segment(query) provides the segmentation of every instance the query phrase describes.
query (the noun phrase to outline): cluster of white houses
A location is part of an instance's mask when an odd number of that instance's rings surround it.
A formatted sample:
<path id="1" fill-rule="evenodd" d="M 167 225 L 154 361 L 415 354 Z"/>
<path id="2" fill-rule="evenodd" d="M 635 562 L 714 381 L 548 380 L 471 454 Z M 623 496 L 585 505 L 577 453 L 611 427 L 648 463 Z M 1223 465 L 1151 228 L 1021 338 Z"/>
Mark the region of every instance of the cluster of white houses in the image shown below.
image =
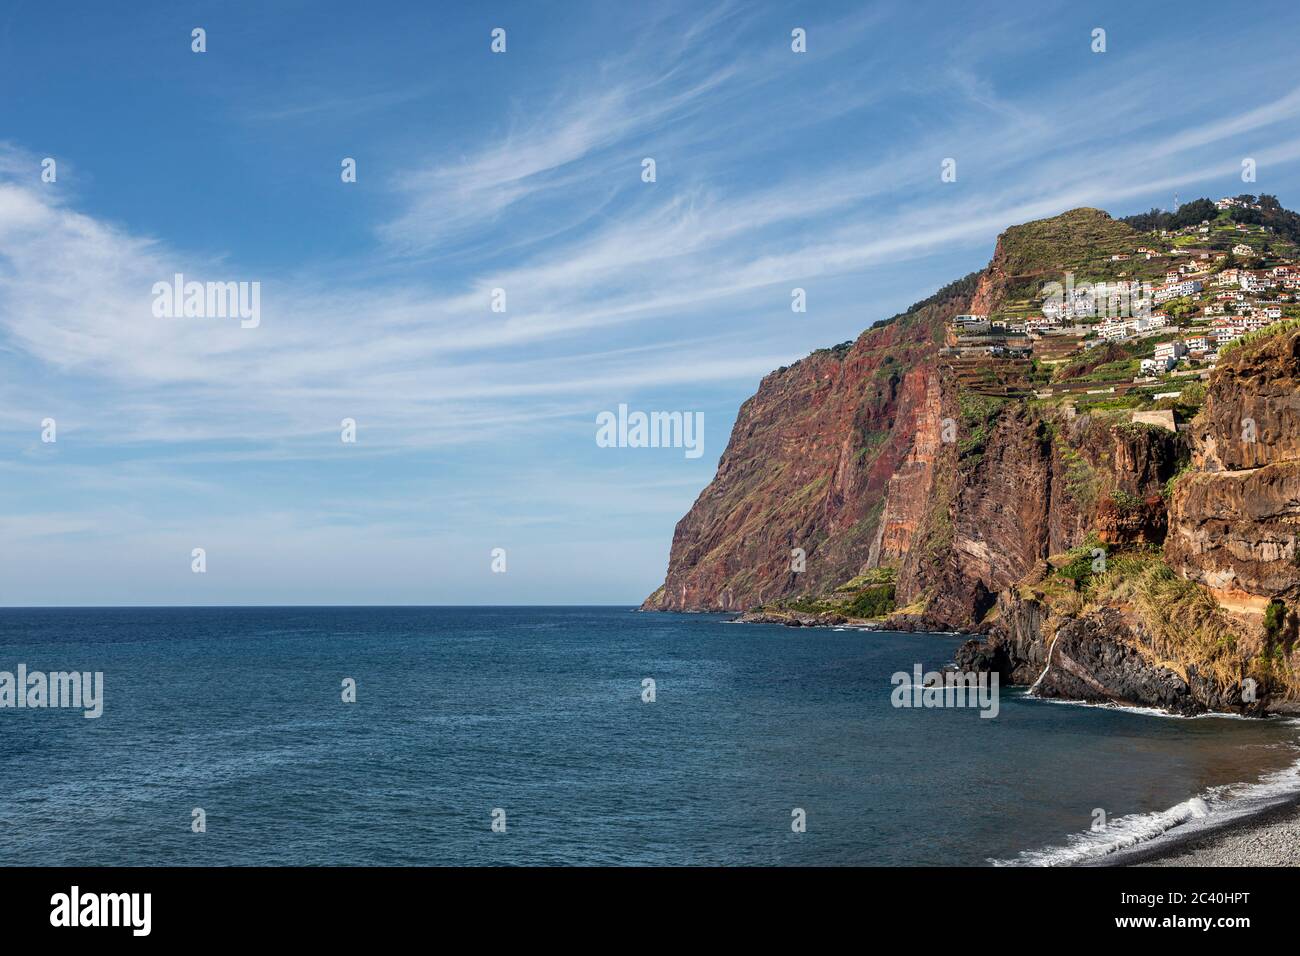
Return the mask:
<path id="1" fill-rule="evenodd" d="M 1260 292 L 1272 289 L 1300 290 L 1300 266 L 1292 264 L 1282 264 L 1269 269 L 1251 270 L 1236 268 L 1226 268 L 1214 277 L 1211 283 L 1215 288 L 1236 287 L 1247 292 Z"/>
<path id="2" fill-rule="evenodd" d="M 1094 327 L 1100 338 L 1109 341 L 1121 340 L 1135 335 L 1155 333 L 1166 328 L 1169 324 L 1168 317 L 1163 313 L 1154 313 L 1148 316 L 1128 319 L 1114 319 L 1101 322 Z"/>
<path id="3" fill-rule="evenodd" d="M 1141 360 L 1141 372 L 1145 375 L 1162 374 L 1168 372 L 1183 358 L 1213 363 L 1219 348 L 1248 334 L 1266 327 L 1272 321 L 1261 315 L 1242 316 L 1238 315 L 1215 320 L 1202 334 L 1187 337 L 1157 344 L 1152 358 Z"/>
<path id="4" fill-rule="evenodd" d="M 1054 394 L 1119 395 L 1163 375 L 1207 377 L 1223 346 L 1293 314 L 1300 299 L 1300 264 L 1288 263 L 1260 269 L 1265 262 L 1279 260 L 1266 238 L 1257 248 L 1237 239 L 1259 242 L 1260 226 L 1235 224 L 1232 248 L 1195 248 L 1200 240 L 1178 240 L 1167 252 L 1143 245 L 1134 254 L 1120 253 L 1109 256 L 1113 263 L 1133 259 L 1162 260 L 1138 271 L 1143 280 L 1121 271 L 1117 280 L 1075 282 L 1073 273 L 1066 271 L 1063 282 L 1048 282 L 1041 291 L 1039 314 L 1010 316 L 968 313 L 953 317 L 944 354 L 955 359 L 953 367 L 986 383 L 993 369 L 1000 389 L 1030 388 L 1027 375 L 1019 360 L 1033 358 L 1044 366 L 1065 365 L 1082 351 L 1124 340 L 1153 339 L 1147 348 L 1134 347 L 1115 354 L 1152 356 L 1140 360 L 1140 375 L 1131 382 L 1056 381 L 1037 393 L 1043 398 Z M 1175 231 L 1185 236 L 1225 230 L 1205 222 Z M 1127 378 L 1128 361 L 1111 363 L 1119 376 Z M 1221 200 L 1219 209 L 1247 204 L 1238 200 Z M 1155 398 L 1179 394 L 1156 391 Z M 1182 362 L 1194 368 L 1175 370 Z"/>
<path id="5" fill-rule="evenodd" d="M 1162 343 L 1156 345 L 1153 357 L 1141 361 L 1140 366 L 1142 375 L 1156 375 L 1163 374 L 1173 369 L 1178 362 L 1184 358 L 1205 360 L 1210 356 L 1213 350 L 1213 342 L 1207 336 L 1196 336 Z"/>
<path id="6" fill-rule="evenodd" d="M 1204 287 L 1202 280 L 1189 278 L 1167 283 L 1153 291 L 1153 300 L 1157 305 L 1179 298 L 1196 294 L 1202 291 Z"/>
<path id="7" fill-rule="evenodd" d="M 1238 262 L 1258 261 L 1262 252 L 1240 241 L 1230 250 L 1177 246 L 1164 252 L 1143 245 L 1134 255 L 1117 253 L 1110 260 L 1167 258 L 1169 266 L 1159 286 L 1121 274 L 1119 280 L 1074 283 L 1074 274 L 1067 272 L 1064 283 L 1051 282 L 1044 288 L 1039 315 L 1005 317 L 971 313 L 955 316 L 950 325 L 948 354 L 1000 356 L 1037 355 L 1052 363 L 1080 348 L 1143 337 L 1167 337 L 1171 331 L 1179 338 L 1156 345 L 1154 357 L 1142 361 L 1143 375 L 1168 373 L 1180 360 L 1213 364 L 1221 346 L 1282 319 L 1289 305 L 1300 301 L 1300 264 L 1288 263 L 1266 268 L 1227 267 L 1230 255 Z M 1246 205 L 1242 200 L 1224 199 L 1217 204 L 1220 209 Z M 1252 234 L 1260 228 L 1237 223 L 1236 230 Z M 1199 230 L 1191 225 L 1177 232 L 1192 235 Z M 1202 223 L 1199 232 L 1208 232 L 1209 223 Z"/>
<path id="8" fill-rule="evenodd" d="M 1259 313 L 1251 315 L 1236 315 L 1215 320 L 1210 326 L 1206 334 L 1216 344 L 1221 345 L 1235 340 L 1251 332 L 1260 330 L 1271 324 L 1274 320 L 1265 315 Z"/>
<path id="9" fill-rule="evenodd" d="M 1156 288 L 1152 296 L 1154 302 L 1158 304 L 1202 292 L 1207 281 L 1214 288 L 1238 288 L 1245 292 L 1262 292 L 1272 289 L 1283 289 L 1300 290 L 1300 266 L 1289 264 L 1279 265 L 1269 269 L 1253 270 L 1235 267 L 1224 269 L 1211 278 L 1205 268 L 1196 262 L 1184 264 L 1167 272 L 1165 284 Z M 1234 252 L 1244 251 L 1253 252 L 1248 246 L 1234 248 Z"/>
<path id="10" fill-rule="evenodd" d="M 962 314 L 954 317 L 950 326 L 951 333 L 958 338 L 986 336 L 1011 337 L 1050 333 L 1064 329 L 1064 324 L 1060 318 L 1055 315 L 1034 316 L 1021 319 L 1016 318 L 990 319 L 988 315 L 980 314 Z M 1090 326 L 1082 326 L 1077 330 L 1081 334 L 1085 334 L 1090 330 Z"/>
<path id="11" fill-rule="evenodd" d="M 1084 282 L 1076 286 L 1071 281 L 1065 288 L 1055 284 L 1056 293 L 1043 298 L 1041 323 L 1046 327 L 1057 327 L 1065 321 L 1124 316 L 1138 316 L 1148 313 L 1152 299 L 1149 286 L 1135 279 L 1110 282 L 1101 281 L 1096 283 Z"/>
<path id="12" fill-rule="evenodd" d="M 1252 203 L 1241 199 L 1230 197 L 1225 197 L 1215 202 L 1216 209 L 1223 210 L 1235 207 L 1241 208 L 1260 209 L 1259 203 Z"/>

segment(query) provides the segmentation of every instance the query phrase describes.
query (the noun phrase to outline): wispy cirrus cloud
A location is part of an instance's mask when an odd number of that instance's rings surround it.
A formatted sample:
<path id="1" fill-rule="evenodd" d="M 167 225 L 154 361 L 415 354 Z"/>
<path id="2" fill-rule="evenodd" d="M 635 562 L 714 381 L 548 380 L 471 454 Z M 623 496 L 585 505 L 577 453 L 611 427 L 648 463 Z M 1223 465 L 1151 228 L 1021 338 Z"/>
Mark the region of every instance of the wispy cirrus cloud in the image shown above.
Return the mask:
<path id="1" fill-rule="evenodd" d="M 580 396 L 619 383 L 647 386 L 754 378 L 784 356 L 770 345 L 755 354 L 705 362 L 665 360 L 653 365 L 619 356 L 567 358 L 564 345 L 592 331 L 664 319 L 683 330 L 702 309 L 722 315 L 746 308 L 754 295 L 780 284 L 863 271 L 965 243 L 982 243 L 1006 225 L 1084 203 L 1100 204 L 1212 180 L 1230 172 L 1235 159 L 1196 165 L 1203 147 L 1283 124 L 1300 114 L 1300 95 L 1293 91 L 1244 113 L 1206 119 L 1156 143 L 1117 136 L 1085 170 L 1059 141 L 1069 122 L 1050 129 L 1010 117 L 1007 127 L 947 133 L 880 156 L 870 167 L 831 161 L 816 173 L 741 190 L 701 181 L 677 187 L 660 202 L 634 201 L 607 221 L 503 268 L 466 276 L 450 288 L 409 282 L 354 287 L 298 277 L 254 276 L 264 283 L 268 322 L 253 332 L 211 322 L 155 319 L 149 311 L 151 285 L 180 271 L 192 278 L 230 278 L 234 265 L 183 253 L 72 209 L 35 183 L 0 182 L 0 248 L 7 268 L 0 280 L 6 346 L 59 369 L 94 374 L 140 393 L 186 385 L 195 400 L 169 402 L 176 415 L 192 417 L 195 437 L 215 428 L 214 397 L 238 380 L 241 396 L 221 405 L 275 407 L 284 433 L 315 433 L 316 407 L 362 401 L 388 410 L 392 425 L 425 417 L 439 403 L 462 403 L 459 414 L 484 425 L 528 418 L 510 410 L 470 415 L 465 404 L 546 395 Z M 564 164 L 603 163 L 597 122 L 575 131 L 563 115 L 537 126 L 535 151 L 495 148 L 463 169 L 470 193 Z M 945 138 L 960 143 L 963 161 L 991 180 L 980 189 L 944 192 L 925 183 Z M 1034 151 L 1035 162 L 1015 178 L 998 173 L 1014 161 L 996 148 L 1014 133 L 1017 149 Z M 1281 140 L 1260 157 L 1282 165 L 1297 159 L 1297 140 Z M 573 112 L 600 117 L 613 108 L 602 93 L 574 105 Z M 531 345 L 552 349 L 533 361 L 518 361 L 498 350 Z M 488 310 L 490 291 L 505 287 L 512 309 L 501 315 Z M 910 182 L 914 197 L 890 202 L 900 180 Z M 666 340 L 664 350 L 689 350 L 690 336 Z M 654 118 L 624 115 L 624 134 Z M 569 183 L 526 187 L 566 194 Z M 1178 171 L 1153 178 L 1173 154 Z M 871 216 L 843 216 L 853 208 L 871 209 Z M 602 369 L 599 374 L 576 372 L 576 364 Z M 1082 136 L 1091 126 L 1080 116 L 1077 131 Z M 412 223 L 405 212 L 394 223 Z"/>
<path id="2" fill-rule="evenodd" d="M 337 214 L 344 252 L 317 259 L 268 258 L 258 243 L 214 241 L 210 223 L 123 211 L 77 175 L 40 183 L 38 141 L 0 151 L 0 434 L 11 531 L 25 542 L 96 534 L 170 548 L 199 514 L 225 548 L 262 528 L 297 543 L 299 556 L 349 540 L 337 523 L 363 528 L 371 560 L 406 526 L 461 539 L 500 516 L 537 529 L 589 524 L 587 507 L 606 515 L 658 514 L 665 544 L 674 517 L 706 479 L 735 409 L 765 372 L 858 331 L 987 259 L 995 235 L 1009 225 L 1087 204 L 1126 213 L 1173 196 L 1248 191 L 1236 178 L 1245 149 L 1259 162 L 1263 192 L 1300 166 L 1300 92 L 1261 54 L 1210 80 L 1174 55 L 1180 38 L 1117 42 L 1108 58 L 1069 60 L 1054 31 L 1028 37 L 953 11 L 931 33 L 901 32 L 897 20 L 921 13 L 874 7 L 823 20 L 809 17 L 810 51 L 802 60 L 789 51 L 790 14 L 764 5 L 726 4 L 699 18 L 646 11 L 625 37 L 600 31 L 580 60 L 538 57 L 448 126 L 369 143 L 363 185 L 309 194 Z M 455 77 L 420 82 L 330 98 L 307 83 L 286 95 L 229 96 L 234 140 L 251 130 L 295 161 L 332 167 L 355 149 L 348 118 L 382 136 L 379 117 L 426 108 Z M 596 456 L 590 434 L 594 412 L 621 402 L 709 410 L 708 458 L 698 467 Z M 150 289 L 179 271 L 192 280 L 260 281 L 264 321 L 253 331 L 219 320 L 154 318 Z M 1059 63 L 1028 81 L 1003 67 L 1024 49 Z M 250 223 L 293 243 L 292 206 Z M 337 428 L 344 415 L 361 421 L 362 442 L 341 455 Z M 36 424 L 48 414 L 60 420 L 60 444 L 41 445 Z M 95 152 L 60 156 L 61 170 L 96 169 Z M 808 288 L 810 313 L 790 313 L 789 290 Z M 939 161 L 956 157 L 959 181 L 940 184 Z M 658 159 L 658 182 L 640 182 L 641 157 Z M 507 291 L 508 311 L 490 310 L 494 288 Z M 292 139 L 313 138 L 301 159 Z"/>

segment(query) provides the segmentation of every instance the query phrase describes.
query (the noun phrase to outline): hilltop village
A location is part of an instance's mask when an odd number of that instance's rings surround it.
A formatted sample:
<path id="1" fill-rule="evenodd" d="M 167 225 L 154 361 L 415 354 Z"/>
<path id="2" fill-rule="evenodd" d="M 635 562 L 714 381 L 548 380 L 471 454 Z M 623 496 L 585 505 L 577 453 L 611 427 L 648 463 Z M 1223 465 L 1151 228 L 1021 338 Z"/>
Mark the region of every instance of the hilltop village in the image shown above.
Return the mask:
<path id="1" fill-rule="evenodd" d="M 1269 197 L 1243 196 L 1198 202 L 1206 215 L 1190 224 L 1135 233 L 1137 240 L 1114 236 L 1097 245 L 1076 273 L 1018 276 L 1024 297 L 1005 299 L 994 312 L 958 314 L 948 325 L 941 359 L 969 392 L 1062 405 L 1068 414 L 1109 409 L 1132 409 L 1134 420 L 1174 428 L 1196 410 L 1202 390 L 1187 386 L 1207 379 L 1225 351 L 1248 336 L 1280 322 L 1300 319 L 1300 248 L 1293 239 L 1256 220 L 1272 208 Z"/>

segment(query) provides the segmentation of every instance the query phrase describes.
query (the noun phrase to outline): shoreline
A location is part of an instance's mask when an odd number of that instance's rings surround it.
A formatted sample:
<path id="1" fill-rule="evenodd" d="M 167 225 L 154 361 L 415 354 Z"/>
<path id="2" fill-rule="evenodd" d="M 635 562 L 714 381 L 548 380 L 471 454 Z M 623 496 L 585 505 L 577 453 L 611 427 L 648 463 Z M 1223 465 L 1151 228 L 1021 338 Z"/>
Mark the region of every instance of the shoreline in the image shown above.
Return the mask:
<path id="1" fill-rule="evenodd" d="M 1079 866 L 1094 867 L 1162 866 L 1221 867 L 1300 866 L 1300 791 L 1271 801 L 1257 809 L 1230 816 L 1218 822 L 1210 821 L 1189 828 L 1177 827 L 1149 842 L 1120 850 L 1101 858 L 1080 862 Z"/>

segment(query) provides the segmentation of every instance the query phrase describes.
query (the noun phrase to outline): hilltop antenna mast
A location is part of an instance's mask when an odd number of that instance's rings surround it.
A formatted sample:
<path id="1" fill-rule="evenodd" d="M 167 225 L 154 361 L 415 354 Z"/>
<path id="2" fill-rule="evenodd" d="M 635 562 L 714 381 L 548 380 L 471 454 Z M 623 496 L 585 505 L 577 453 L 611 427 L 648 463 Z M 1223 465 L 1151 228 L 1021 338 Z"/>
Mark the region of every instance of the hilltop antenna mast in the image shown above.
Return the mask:
<path id="1" fill-rule="evenodd" d="M 1176 212 L 1179 206 L 1179 201 L 1177 192 L 1176 194 L 1175 192 L 1173 200 L 1173 207 L 1172 211 Z"/>

